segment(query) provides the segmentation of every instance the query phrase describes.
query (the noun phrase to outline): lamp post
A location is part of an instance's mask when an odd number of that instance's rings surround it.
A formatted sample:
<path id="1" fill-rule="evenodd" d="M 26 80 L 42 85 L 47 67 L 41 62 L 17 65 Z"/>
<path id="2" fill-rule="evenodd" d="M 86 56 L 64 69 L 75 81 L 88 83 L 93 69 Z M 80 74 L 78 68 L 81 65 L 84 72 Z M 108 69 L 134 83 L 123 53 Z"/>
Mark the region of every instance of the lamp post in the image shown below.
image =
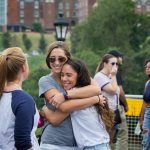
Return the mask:
<path id="1" fill-rule="evenodd" d="M 68 28 L 69 23 L 68 20 L 64 18 L 63 14 L 59 14 L 58 18 L 56 18 L 56 20 L 54 22 L 55 29 L 56 35 L 56 39 L 59 41 L 65 41 L 66 35 Z"/>

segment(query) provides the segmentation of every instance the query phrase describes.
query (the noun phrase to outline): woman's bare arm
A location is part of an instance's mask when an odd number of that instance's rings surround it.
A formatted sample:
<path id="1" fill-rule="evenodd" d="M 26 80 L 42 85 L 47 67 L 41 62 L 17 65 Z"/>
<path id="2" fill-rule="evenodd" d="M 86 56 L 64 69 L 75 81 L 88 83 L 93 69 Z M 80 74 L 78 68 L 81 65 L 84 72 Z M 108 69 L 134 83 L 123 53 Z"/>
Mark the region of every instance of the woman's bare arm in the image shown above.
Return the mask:
<path id="1" fill-rule="evenodd" d="M 68 90 L 67 93 L 69 98 L 71 99 L 86 98 L 91 97 L 97 95 L 98 95 L 102 92 L 101 91 L 96 82 L 94 79 L 91 79 L 91 85 L 86 86 L 82 87 L 72 90 Z"/>
<path id="2" fill-rule="evenodd" d="M 54 111 L 50 109 L 49 110 L 46 106 L 42 108 L 42 110 L 44 114 L 44 118 L 50 123 L 55 126 L 58 126 L 69 114 L 70 113 L 65 113 L 58 110 Z"/>
<path id="3" fill-rule="evenodd" d="M 44 109 L 45 117 L 52 125 L 56 125 L 55 126 L 60 124 L 69 114 L 70 113 L 64 113 L 59 110 L 54 110 L 48 109 L 47 107 Z M 56 89 L 51 89 L 46 92 L 44 94 L 46 100 L 51 103 L 51 98 L 56 94 L 61 93 Z"/>
<path id="4" fill-rule="evenodd" d="M 94 96 L 89 98 L 79 99 L 70 100 L 66 101 L 59 106 L 59 109 L 63 112 L 69 112 L 69 113 L 74 111 L 76 110 L 80 110 L 91 106 L 97 103 L 98 103 L 103 106 L 106 102 L 106 99 L 101 95 L 97 96 Z"/>

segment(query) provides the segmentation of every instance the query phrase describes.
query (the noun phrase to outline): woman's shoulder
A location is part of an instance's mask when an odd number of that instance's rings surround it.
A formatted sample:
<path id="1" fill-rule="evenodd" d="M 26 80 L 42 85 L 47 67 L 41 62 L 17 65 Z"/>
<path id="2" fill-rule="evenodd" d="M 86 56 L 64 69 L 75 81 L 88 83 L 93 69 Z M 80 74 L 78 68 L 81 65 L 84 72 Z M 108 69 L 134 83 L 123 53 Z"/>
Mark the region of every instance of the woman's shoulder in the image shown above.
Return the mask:
<path id="1" fill-rule="evenodd" d="M 34 99 L 33 98 L 30 94 L 25 91 L 21 90 L 17 90 L 12 92 L 12 99 L 13 97 L 14 101 L 18 101 L 18 103 L 22 103 L 27 102 L 31 104 L 32 103 L 34 103 Z"/>
<path id="2" fill-rule="evenodd" d="M 42 76 L 39 80 L 39 84 L 41 82 L 50 81 L 54 81 L 53 77 L 49 74 L 44 76 Z"/>
<path id="3" fill-rule="evenodd" d="M 99 72 L 95 74 L 94 79 L 99 79 L 108 78 L 106 75 L 101 72 Z"/>

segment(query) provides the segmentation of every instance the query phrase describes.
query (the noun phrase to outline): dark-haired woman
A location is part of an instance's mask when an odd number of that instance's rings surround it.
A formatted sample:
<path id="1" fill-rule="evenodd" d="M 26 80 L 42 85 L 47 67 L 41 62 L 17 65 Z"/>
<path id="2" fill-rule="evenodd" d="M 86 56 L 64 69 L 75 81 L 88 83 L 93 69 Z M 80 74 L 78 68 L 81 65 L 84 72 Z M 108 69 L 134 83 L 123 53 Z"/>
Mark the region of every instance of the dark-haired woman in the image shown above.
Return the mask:
<path id="1" fill-rule="evenodd" d="M 85 108 L 85 106 L 82 108 L 80 107 L 80 100 L 76 100 L 72 99 L 74 100 L 69 100 L 61 104 L 60 105 L 59 107 L 62 111 L 71 113 L 71 119 L 74 133 L 77 144 L 80 149 L 89 150 L 110 150 L 109 145 L 109 136 L 106 130 L 105 125 L 102 120 L 100 115 L 98 113 L 95 106 L 92 106 Z M 64 65 L 62 69 L 61 76 L 62 85 L 66 91 L 71 90 L 75 90 L 73 89 L 83 87 L 91 84 L 91 79 L 88 71 L 85 65 L 82 61 L 76 60 L 72 60 L 72 59 L 67 61 Z M 99 96 L 96 96 L 99 102 L 98 105 L 100 105 L 99 107 L 103 108 L 105 103 L 105 99 L 100 98 Z M 89 97 L 90 100 L 93 97 Z"/>

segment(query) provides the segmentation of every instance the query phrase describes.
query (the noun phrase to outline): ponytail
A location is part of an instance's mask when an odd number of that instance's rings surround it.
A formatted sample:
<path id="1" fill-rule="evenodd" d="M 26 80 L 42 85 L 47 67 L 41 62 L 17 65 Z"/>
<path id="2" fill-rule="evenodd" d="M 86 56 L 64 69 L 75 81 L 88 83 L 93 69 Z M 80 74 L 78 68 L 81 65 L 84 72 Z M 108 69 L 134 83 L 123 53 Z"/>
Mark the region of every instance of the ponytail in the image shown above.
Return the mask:
<path id="1" fill-rule="evenodd" d="M 1 98 L 5 85 L 6 84 L 8 83 L 6 82 L 12 82 L 16 79 L 21 68 L 26 62 L 26 56 L 23 52 L 21 48 L 17 47 L 12 47 L 5 49 L 0 55 L 0 96 Z"/>
<path id="2" fill-rule="evenodd" d="M 7 56 L 2 54 L 0 54 L 0 96 L 1 98 L 5 85 L 6 81 L 7 67 Z"/>

